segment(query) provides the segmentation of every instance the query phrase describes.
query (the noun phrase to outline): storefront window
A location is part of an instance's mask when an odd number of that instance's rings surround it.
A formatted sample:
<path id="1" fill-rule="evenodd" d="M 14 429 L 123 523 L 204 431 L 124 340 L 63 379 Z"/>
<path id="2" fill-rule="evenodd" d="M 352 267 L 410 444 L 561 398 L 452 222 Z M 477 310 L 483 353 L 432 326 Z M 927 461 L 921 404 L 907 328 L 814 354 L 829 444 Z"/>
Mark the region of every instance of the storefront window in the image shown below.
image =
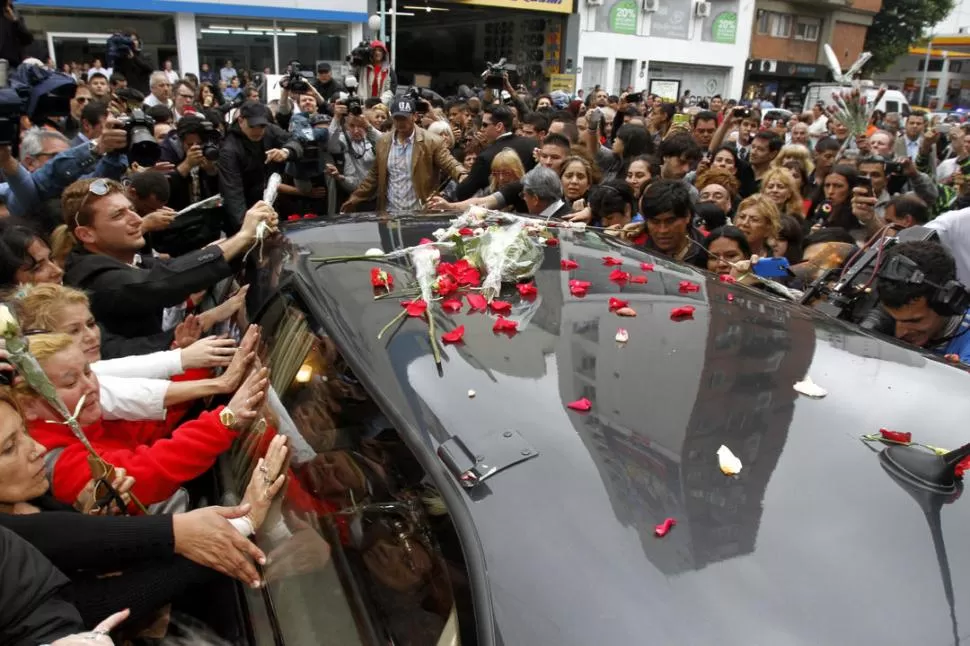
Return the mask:
<path id="1" fill-rule="evenodd" d="M 237 71 L 264 72 L 267 68 L 272 73 L 281 73 L 290 61 L 299 60 L 305 69 L 314 71 L 318 60 L 338 61 L 346 50 L 347 25 L 343 23 L 289 23 L 268 21 L 242 20 L 200 16 L 197 20 L 200 26 L 199 61 L 215 69 L 220 69 L 226 60 L 232 60 Z M 279 70 L 276 69 L 274 53 L 274 34 L 277 39 Z"/>

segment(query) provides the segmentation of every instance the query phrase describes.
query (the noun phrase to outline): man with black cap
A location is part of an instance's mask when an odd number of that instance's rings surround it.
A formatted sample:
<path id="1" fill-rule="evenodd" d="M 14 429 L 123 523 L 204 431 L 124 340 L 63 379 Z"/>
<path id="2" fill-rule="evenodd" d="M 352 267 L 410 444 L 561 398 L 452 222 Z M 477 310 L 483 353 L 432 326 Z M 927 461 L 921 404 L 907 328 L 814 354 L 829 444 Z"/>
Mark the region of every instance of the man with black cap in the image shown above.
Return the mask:
<path id="1" fill-rule="evenodd" d="M 393 131 L 382 135 L 375 146 L 376 163 L 372 166 L 367 176 L 340 209 L 344 212 L 353 210 L 357 205 L 370 199 L 376 194 L 378 211 L 409 211 L 421 209 L 438 190 L 442 175 L 455 180 L 460 179 L 464 169 L 461 163 L 450 154 L 443 139 L 416 126 L 413 119 L 415 104 L 412 98 L 401 95 L 392 98 L 391 109 L 394 125 Z"/>
<path id="2" fill-rule="evenodd" d="M 343 90 L 342 84 L 333 78 L 331 64 L 326 62 L 321 62 L 317 67 L 317 77 L 313 82 L 313 86 L 321 96 L 329 102 L 331 102 L 334 96 Z"/>
<path id="3" fill-rule="evenodd" d="M 241 222 L 247 209 L 261 199 L 268 178 L 275 168 L 282 172 L 284 162 L 297 160 L 302 154 L 302 148 L 298 141 L 272 121 L 269 108 L 256 101 L 246 101 L 240 108 L 235 122 L 230 128 L 221 146 L 218 165 L 220 191 L 224 200 L 224 207 L 237 222 Z"/>

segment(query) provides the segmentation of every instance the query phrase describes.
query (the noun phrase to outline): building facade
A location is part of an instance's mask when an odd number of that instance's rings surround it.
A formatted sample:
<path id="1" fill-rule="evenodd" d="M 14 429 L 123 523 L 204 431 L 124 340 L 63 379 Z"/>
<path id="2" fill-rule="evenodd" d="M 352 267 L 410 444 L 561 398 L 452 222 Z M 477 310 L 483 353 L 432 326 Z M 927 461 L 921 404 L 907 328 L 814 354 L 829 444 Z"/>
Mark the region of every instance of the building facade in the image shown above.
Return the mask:
<path id="1" fill-rule="evenodd" d="M 631 87 L 636 90 L 646 90 L 675 101 L 687 92 L 698 100 L 719 94 L 727 98 L 741 94 L 753 17 L 752 4 L 733 0 L 578 0 L 578 51 L 575 71 L 579 88 L 589 89 L 599 85 L 612 93 L 621 92 Z"/>
<path id="2" fill-rule="evenodd" d="M 866 34 L 874 16 L 881 8 L 882 0 L 820 0 L 814 1 L 758 0 L 744 87 L 744 98 L 752 100 L 766 98 L 777 106 L 802 109 L 802 98 L 809 82 L 829 80 L 831 74 L 824 55 L 823 44 L 830 43 L 843 69 L 849 67 L 863 50 Z"/>

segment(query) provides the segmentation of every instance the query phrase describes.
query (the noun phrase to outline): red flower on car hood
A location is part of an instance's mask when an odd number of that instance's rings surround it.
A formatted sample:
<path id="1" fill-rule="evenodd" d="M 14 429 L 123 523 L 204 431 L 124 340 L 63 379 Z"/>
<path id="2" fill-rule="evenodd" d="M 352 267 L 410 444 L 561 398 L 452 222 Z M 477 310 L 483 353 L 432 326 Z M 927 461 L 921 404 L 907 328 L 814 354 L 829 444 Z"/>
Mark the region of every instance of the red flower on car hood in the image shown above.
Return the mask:
<path id="1" fill-rule="evenodd" d="M 485 312 L 487 309 L 487 302 L 485 298 L 479 294 L 470 293 L 466 295 L 471 311 L 478 311 Z"/>
<path id="2" fill-rule="evenodd" d="M 456 298 L 450 298 L 441 302 L 441 306 L 443 310 L 449 313 L 455 313 L 461 310 L 462 306 L 461 300 Z"/>
<path id="3" fill-rule="evenodd" d="M 497 333 L 502 332 L 512 335 L 518 331 L 518 322 L 499 316 L 493 324 L 493 332 Z"/>
<path id="4" fill-rule="evenodd" d="M 462 325 L 460 325 L 450 332 L 446 333 L 442 335 L 442 340 L 447 343 L 458 343 L 463 341 L 463 336 L 466 328 Z"/>
<path id="5" fill-rule="evenodd" d="M 393 276 L 389 274 L 385 271 L 377 267 L 373 267 L 370 272 L 371 282 L 373 287 L 383 287 L 389 290 L 393 288 L 394 282 Z"/>
<path id="6" fill-rule="evenodd" d="M 700 286 L 697 284 L 687 280 L 683 280 L 679 282 L 679 291 L 682 293 L 688 293 L 697 292 L 700 290 Z"/>
<path id="7" fill-rule="evenodd" d="M 435 283 L 435 289 L 440 296 L 444 297 L 452 294 L 457 291 L 459 286 L 457 280 L 449 274 L 439 276 Z"/>
<path id="8" fill-rule="evenodd" d="M 537 286 L 533 283 L 520 283 L 515 286 L 522 297 L 527 298 L 533 297 L 537 295 Z"/>
<path id="9" fill-rule="evenodd" d="M 692 306 L 682 306 L 680 307 L 674 307 L 671 311 L 671 319 L 676 320 L 684 320 L 692 318 L 696 308 Z"/>
<path id="10" fill-rule="evenodd" d="M 610 297 L 609 302 L 609 310 L 614 311 L 621 308 L 628 307 L 630 301 L 618 299 L 614 297 Z"/>
<path id="11" fill-rule="evenodd" d="M 622 283 L 626 282 L 630 279 L 631 275 L 627 272 L 618 269 L 611 271 L 609 276 L 609 280 L 615 282 Z"/>
<path id="12" fill-rule="evenodd" d="M 911 443 L 912 439 L 912 434 L 909 432 L 901 432 L 889 430 L 890 429 L 881 428 L 879 432 L 883 439 L 906 444 Z"/>
<path id="13" fill-rule="evenodd" d="M 640 266 L 643 271 L 654 271 L 655 265 L 651 263 L 644 262 L 640 264 Z"/>
<path id="14" fill-rule="evenodd" d="M 401 305 L 406 309 L 408 316 L 413 317 L 420 317 L 427 311 L 427 303 L 422 299 L 416 299 L 411 301 L 402 301 Z"/>
<path id="15" fill-rule="evenodd" d="M 489 305 L 492 312 L 499 314 L 506 314 L 511 312 L 511 304 L 505 301 L 497 300 L 493 300 Z"/>
<path id="16" fill-rule="evenodd" d="M 571 402 L 567 404 L 567 408 L 578 411 L 582 412 L 586 412 L 591 410 L 592 406 L 591 402 L 586 398 L 582 398 L 575 401 Z"/>
<path id="17" fill-rule="evenodd" d="M 575 261 L 567 259 L 562 259 L 560 265 L 562 270 L 570 270 L 579 268 L 579 264 Z"/>
<path id="18" fill-rule="evenodd" d="M 603 257 L 603 264 L 606 266 L 619 266 L 623 264 L 622 260 L 615 257 L 609 256 Z"/>
<path id="19" fill-rule="evenodd" d="M 630 278 L 630 282 L 636 284 L 647 284 L 648 280 L 647 276 L 643 275 L 637 275 Z"/>
<path id="20" fill-rule="evenodd" d="M 438 263 L 437 272 L 439 276 L 449 276 L 453 278 L 459 286 L 478 286 L 481 280 L 479 270 L 473 266 L 465 259 L 461 259 L 454 263 Z"/>

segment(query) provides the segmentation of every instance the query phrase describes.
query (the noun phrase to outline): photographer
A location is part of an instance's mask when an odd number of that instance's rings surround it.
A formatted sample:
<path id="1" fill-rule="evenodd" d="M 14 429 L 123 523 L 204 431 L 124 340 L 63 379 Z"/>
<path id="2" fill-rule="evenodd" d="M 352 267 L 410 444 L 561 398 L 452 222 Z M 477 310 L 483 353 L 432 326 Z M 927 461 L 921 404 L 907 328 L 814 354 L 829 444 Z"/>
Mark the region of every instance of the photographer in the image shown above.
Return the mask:
<path id="1" fill-rule="evenodd" d="M 271 122 L 271 115 L 267 107 L 255 101 L 247 101 L 240 107 L 235 122 L 231 127 L 221 146 L 218 166 L 220 191 L 224 199 L 227 212 L 237 223 L 241 223 L 248 208 L 261 199 L 268 178 L 272 171 L 270 165 L 298 159 L 302 154 L 302 147 L 290 134 Z"/>
<path id="2" fill-rule="evenodd" d="M 944 357 L 955 362 L 970 363 L 970 296 L 963 285 L 956 281 L 956 269 L 954 259 L 940 243 L 928 241 L 915 241 L 895 245 L 886 254 L 876 283 L 881 307 L 894 319 L 896 338 Z"/>
<path id="3" fill-rule="evenodd" d="M 330 137 L 327 150 L 335 157 L 335 164 L 326 164 L 326 173 L 332 178 L 339 192 L 338 203 L 341 203 L 354 192 L 370 171 L 376 161 L 375 148 L 380 133 L 368 123 L 362 111 L 360 101 L 354 97 L 348 97 L 337 101 L 334 107 L 334 118 L 330 125 Z M 361 205 L 361 210 L 371 210 L 375 207 L 372 203 Z"/>
<path id="4" fill-rule="evenodd" d="M 369 63 L 362 65 L 361 57 L 363 53 L 359 45 L 351 54 L 353 63 L 357 68 L 354 73 L 360 83 L 358 95 L 362 101 L 372 98 L 380 99 L 383 103 L 388 103 L 397 90 L 397 79 L 396 72 L 390 67 L 388 51 L 384 43 L 378 40 L 372 40 L 369 45 L 369 59 Z"/>
<path id="5" fill-rule="evenodd" d="M 281 203 L 279 208 L 285 214 L 321 215 L 329 211 L 320 201 L 327 196 L 325 167 L 329 157 L 327 153 L 327 145 L 330 133 L 327 127 L 330 123 L 325 116 L 318 113 L 318 95 L 313 87 L 307 84 L 305 92 L 297 95 L 297 101 L 300 112 L 293 114 L 289 121 L 289 132 L 302 146 L 302 154 L 299 160 L 288 161 L 280 188 Z M 284 105 L 289 108 L 290 97 L 285 95 L 281 98 L 280 109 L 282 114 Z"/>
<path id="6" fill-rule="evenodd" d="M 858 207 L 861 214 L 866 207 L 870 207 L 875 215 L 878 226 L 885 220 L 886 210 L 893 196 L 901 193 L 912 192 L 927 205 L 934 205 L 938 196 L 938 189 L 928 175 L 918 172 L 912 159 L 902 158 L 894 162 L 886 158 L 873 156 L 861 159 L 858 163 L 858 172 L 860 177 L 864 178 L 866 186 L 854 187 L 852 200 L 853 214 L 865 224 L 865 220 L 855 213 Z M 863 215 L 868 219 L 868 212 Z"/>
<path id="7" fill-rule="evenodd" d="M 15 68 L 26 58 L 25 49 L 33 43 L 34 38 L 24 23 L 22 17 L 14 6 L 13 0 L 1 0 L 3 9 L 0 18 L 0 59 L 6 59 L 9 63 L 11 68 Z"/>
<path id="8" fill-rule="evenodd" d="M 110 36 L 107 44 L 108 48 L 107 57 L 108 67 L 113 69 L 113 72 L 122 74 L 127 80 L 127 87 L 138 90 L 144 95 L 149 95 L 149 78 L 153 70 L 152 66 L 141 58 L 141 42 L 136 32 L 130 30 Z"/>
<path id="9" fill-rule="evenodd" d="M 332 68 L 330 63 L 323 62 L 318 65 L 316 78 L 313 82 L 312 85 L 317 92 L 326 102 L 330 102 L 339 93 L 344 91 L 343 85 L 332 76 Z"/>

